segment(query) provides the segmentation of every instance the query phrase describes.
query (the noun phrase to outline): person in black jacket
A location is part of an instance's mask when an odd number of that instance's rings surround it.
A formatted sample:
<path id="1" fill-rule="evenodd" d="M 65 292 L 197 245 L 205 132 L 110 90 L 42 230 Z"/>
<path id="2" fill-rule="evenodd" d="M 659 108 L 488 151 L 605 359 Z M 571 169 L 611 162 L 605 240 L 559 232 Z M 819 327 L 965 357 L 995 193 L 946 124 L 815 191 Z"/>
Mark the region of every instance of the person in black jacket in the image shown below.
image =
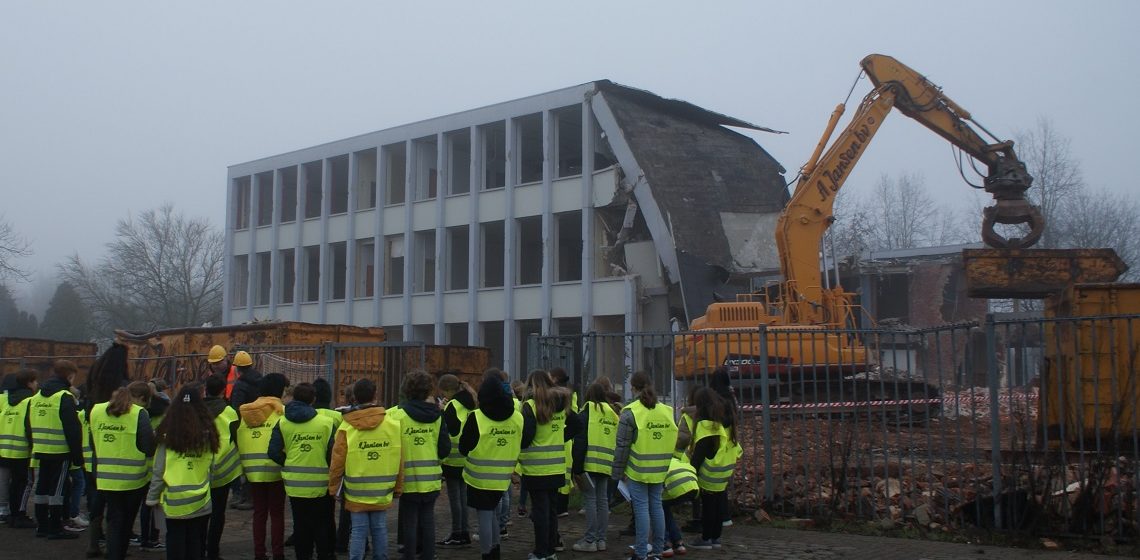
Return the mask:
<path id="1" fill-rule="evenodd" d="M 417 423 L 430 425 L 438 423 L 437 430 L 434 434 L 418 435 L 409 431 L 407 420 L 403 420 L 405 468 L 409 461 L 409 451 L 419 440 L 419 445 L 431 445 L 430 437 L 435 436 L 435 455 L 438 460 L 446 458 L 451 453 L 451 443 L 445 422 L 440 421 L 442 412 L 434 400 L 435 378 L 423 370 L 413 370 L 404 379 L 401 392 L 404 397 L 397 410 L 389 410 L 393 418 L 404 416 Z M 408 487 L 410 476 L 405 471 L 404 480 L 404 491 L 399 501 L 399 525 L 404 560 L 413 560 L 418 553 L 423 560 L 432 560 L 435 556 L 434 538 L 435 532 L 434 505 L 440 493 L 439 489 L 424 491 Z M 429 448 L 422 451 L 428 454 Z"/>
<path id="2" fill-rule="evenodd" d="M 503 491 L 486 490 L 466 485 L 466 504 L 478 511 L 480 547 L 483 560 L 498 560 L 501 553 L 501 538 L 497 510 Z M 485 371 L 478 393 L 479 409 L 488 419 L 499 422 L 509 419 L 516 413 L 513 397 L 508 383 L 504 381 L 501 372 L 496 368 L 491 368 Z M 478 446 L 480 438 L 477 415 L 472 411 L 463 426 L 459 442 L 459 452 L 466 457 Z M 522 439 L 523 446 L 530 443 L 524 432 Z M 530 437 L 533 439 L 533 429 Z"/>
<path id="3" fill-rule="evenodd" d="M 81 440 L 82 431 L 79 421 L 77 403 L 68 391 L 78 370 L 72 361 L 60 360 L 53 365 L 53 376 L 40 386 L 39 395 L 48 399 L 61 392 L 66 392 L 58 401 L 58 405 L 51 402 L 35 401 L 31 403 L 36 410 L 29 410 L 26 423 L 27 437 L 33 441 L 33 457 L 40 463 L 36 470 L 34 501 L 38 536 L 54 539 L 76 539 L 78 535 L 65 531 L 63 527 L 65 501 L 69 488 L 69 470 L 71 465 L 83 463 Z M 41 417 L 40 413 L 57 414 L 66 442 L 66 451 L 59 453 L 35 452 L 35 437 L 44 438 L 47 433 L 38 431 L 52 428 L 37 428 L 37 432 L 33 432 L 32 417 Z"/>
<path id="4" fill-rule="evenodd" d="M 455 466 L 444 464 L 442 467 L 444 483 L 446 487 L 451 517 L 451 531 L 448 537 L 435 543 L 440 546 L 449 547 L 468 546 L 471 542 L 468 522 L 465 483 L 462 476 L 463 465 Z M 463 432 L 466 419 L 458 417 L 457 408 L 451 401 L 462 405 L 466 410 L 473 411 L 477 405 L 475 394 L 469 385 L 460 381 L 454 374 L 446 374 L 441 377 L 438 384 L 440 392 L 448 401 L 444 408 L 443 419 L 448 434 L 454 435 Z"/>
<path id="5" fill-rule="evenodd" d="M 240 351 L 235 354 L 233 362 L 237 368 L 239 376 L 230 395 L 230 405 L 236 410 L 240 410 L 241 406 L 255 401 L 261 396 L 259 385 L 263 375 L 254 368 L 251 357 L 244 351 Z"/>
<path id="6" fill-rule="evenodd" d="M 211 489 L 211 498 L 212 510 L 207 529 L 206 540 L 204 548 L 208 560 L 219 560 L 220 539 L 225 525 L 227 503 L 231 484 Z M 205 386 L 206 396 L 203 402 L 212 419 L 216 420 L 229 406 L 225 398 L 226 378 L 219 374 L 212 374 L 205 379 Z M 229 441 L 236 441 L 236 435 L 237 429 L 240 424 L 240 418 L 235 413 L 234 420 L 229 425 L 225 433 L 219 433 L 220 442 Z"/>

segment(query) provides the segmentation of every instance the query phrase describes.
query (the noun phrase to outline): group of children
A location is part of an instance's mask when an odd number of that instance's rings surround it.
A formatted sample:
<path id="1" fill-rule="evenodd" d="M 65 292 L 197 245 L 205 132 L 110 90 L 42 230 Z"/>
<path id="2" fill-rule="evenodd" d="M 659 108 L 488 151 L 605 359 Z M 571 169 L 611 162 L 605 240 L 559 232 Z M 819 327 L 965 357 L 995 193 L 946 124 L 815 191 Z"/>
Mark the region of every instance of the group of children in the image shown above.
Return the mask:
<path id="1" fill-rule="evenodd" d="M 658 400 L 649 375 L 639 371 L 629 380 L 635 399 L 623 406 L 607 378 L 598 378 L 585 391 L 581 406 L 564 370 L 536 370 L 512 388 L 504 371 L 487 369 L 476 390 L 453 375 L 439 377 L 415 370 L 403 377 L 399 406 L 385 408 L 377 402 L 376 383 L 364 378 L 349 388 L 351 405 L 331 411 L 331 390 L 324 381 L 298 384 L 285 404 L 288 380 L 280 374 L 257 375 L 245 351 L 216 360 L 211 350 L 212 373 L 201 382 L 183 385 L 157 419 L 148 414 L 155 388 L 139 381 L 120 385 L 105 402 L 80 407 L 65 390 L 74 378 L 75 365 L 58 361 L 53 377 L 37 388 L 34 372 L 21 372 L 0 399 L 0 473 L 9 479 L 7 523 L 13 527 L 37 527 L 37 535 L 53 539 L 75 537 L 63 528 L 67 475 L 74 463 L 84 470 L 92 486 L 88 506 L 94 531 L 88 557 L 124 558 L 140 508 L 152 507 L 164 514 L 167 558 L 217 559 L 230 489 L 252 502 L 254 558 L 279 560 L 285 558 L 284 505 L 287 497 L 293 520 L 292 542 L 297 560 L 332 559 L 342 545 L 352 560 L 363 559 L 370 543 L 374 560 L 387 559 L 387 511 L 398 502 L 398 545 L 404 560 L 436 560 L 436 547 L 461 547 L 473 543 L 467 508 L 476 510 L 481 560 L 499 560 L 510 517 L 512 482 L 520 483 L 520 514 L 527 513 L 535 526 L 531 559 L 553 559 L 565 546 L 557 525 L 573 486 L 580 491 L 587 529 L 571 547 L 578 552 L 607 551 L 608 515 L 615 494 L 625 495 L 633 507 L 634 558 L 670 557 L 687 551 L 671 509 L 699 497 L 702 536 L 688 548 L 717 548 L 727 508 L 727 487 L 740 453 L 731 391 L 720 371 L 711 386 L 694 391 L 677 424 L 673 409 Z M 435 541 L 434 503 L 446 487 L 452 527 L 446 538 Z M 25 480 L 35 481 L 33 522 L 26 514 Z M 105 552 L 98 543 L 105 525 Z M 150 540 L 149 526 L 140 530 Z"/>

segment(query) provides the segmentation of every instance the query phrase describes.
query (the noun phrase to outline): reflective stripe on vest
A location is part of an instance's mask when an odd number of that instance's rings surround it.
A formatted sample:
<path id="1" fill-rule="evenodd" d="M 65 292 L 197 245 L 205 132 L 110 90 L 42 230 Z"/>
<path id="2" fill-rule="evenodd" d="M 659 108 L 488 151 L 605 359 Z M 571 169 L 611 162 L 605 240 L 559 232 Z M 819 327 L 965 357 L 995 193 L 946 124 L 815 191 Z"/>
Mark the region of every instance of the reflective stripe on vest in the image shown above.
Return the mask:
<path id="1" fill-rule="evenodd" d="M 9 396 L 6 392 L 0 395 L 3 402 L 3 408 L 0 412 L 0 458 L 15 459 L 25 459 L 31 456 L 31 445 L 26 436 L 25 421 L 29 407 L 29 399 L 25 399 L 13 406 L 9 404 Z"/>
<path id="2" fill-rule="evenodd" d="M 237 412 L 231 407 L 227 406 L 213 419 L 219 438 L 219 447 L 211 473 L 211 488 L 220 488 L 227 485 L 240 476 L 242 472 L 237 445 L 231 434 L 230 425 L 238 419 Z"/>
<path id="3" fill-rule="evenodd" d="M 399 421 L 402 427 L 401 433 L 404 456 L 404 493 L 426 493 L 442 490 L 442 469 L 438 454 L 438 447 L 442 417 L 437 418 L 433 423 L 421 423 L 412 418 L 401 408 L 389 413 L 391 417 Z"/>
<path id="4" fill-rule="evenodd" d="M 109 403 L 100 403 L 93 407 L 90 414 L 89 428 L 83 432 L 88 435 L 94 454 L 92 467 L 98 491 L 127 491 L 141 488 L 149 482 L 150 474 L 146 455 L 137 448 L 137 428 L 142 407 L 132 403 L 127 412 L 120 416 L 112 416 L 108 412 Z"/>
<path id="5" fill-rule="evenodd" d="M 37 454 L 66 454 L 70 451 L 60 417 L 60 409 L 61 401 L 65 393 L 69 399 L 73 397 L 69 392 L 61 390 L 46 398 L 41 391 L 30 397 L 29 410 L 32 441 L 32 453 Z"/>
<path id="6" fill-rule="evenodd" d="M 210 506 L 210 488 L 209 481 L 214 455 L 207 450 L 197 453 L 181 453 L 165 449 L 163 480 L 166 485 L 160 500 L 166 517 L 175 518 L 185 517 Z"/>
<path id="7" fill-rule="evenodd" d="M 505 421 L 494 421 L 477 409 L 474 413 L 478 425 L 479 437 L 477 445 L 468 454 L 463 476 L 466 483 L 474 488 L 493 491 L 504 491 L 510 486 L 511 476 L 518 461 L 521 448 L 523 421 L 522 415 L 517 410 Z M 557 450 L 561 451 L 561 446 L 557 446 Z"/>
<path id="8" fill-rule="evenodd" d="M 282 479 L 280 467 L 268 457 L 268 448 L 273 428 L 280 420 L 281 414 L 274 411 L 260 426 L 249 426 L 243 418 L 237 430 L 237 444 L 241 466 L 246 478 L 251 482 L 274 482 Z"/>
<path id="9" fill-rule="evenodd" d="M 563 475 L 566 470 L 565 437 L 566 410 L 560 410 L 554 413 L 548 423 L 537 423 L 536 406 L 534 400 L 528 400 L 524 403 L 524 407 L 530 407 L 536 418 L 536 427 L 535 434 L 530 446 L 521 450 L 518 459 L 521 469 L 521 473 L 525 476 L 540 476 Z"/>
<path id="10" fill-rule="evenodd" d="M 448 434 L 451 441 L 451 449 L 449 455 L 442 462 L 443 465 L 453 467 L 462 467 L 465 463 L 465 458 L 459 451 L 459 439 L 471 411 L 456 399 L 451 399 L 445 407 L 445 415 L 448 408 L 454 408 L 456 416 L 460 424 L 460 429 L 454 434 Z"/>
<path id="11" fill-rule="evenodd" d="M 698 490 L 698 485 L 696 473 L 692 466 L 686 462 L 674 458 L 670 463 L 669 471 L 665 481 L 662 496 L 663 501 L 668 501 L 677 499 L 691 492 Z"/>
<path id="12" fill-rule="evenodd" d="M 656 404 L 652 409 L 646 408 L 639 399 L 624 407 L 633 414 L 637 430 L 636 440 L 631 444 L 628 460 L 624 474 L 633 480 L 649 484 L 663 483 L 666 478 L 676 441 L 678 429 L 674 420 L 672 408 L 661 403 Z"/>
<path id="13" fill-rule="evenodd" d="M 587 403 L 589 414 L 589 422 L 587 426 L 587 447 L 583 466 L 585 471 L 611 477 L 616 444 L 619 416 L 608 403 Z"/>
<path id="14" fill-rule="evenodd" d="M 718 422 L 703 420 L 697 423 L 694 445 L 704 439 L 710 437 L 718 438 L 717 451 L 713 458 L 705 460 L 697 471 L 698 484 L 701 490 L 712 492 L 723 492 L 731 478 L 738 459 L 742 451 L 739 445 L 730 440 L 724 427 Z"/>
<path id="15" fill-rule="evenodd" d="M 304 423 L 295 423 L 283 417 L 278 425 L 284 443 L 285 463 L 281 471 L 286 493 L 289 497 L 306 498 L 315 498 L 327 495 L 329 479 L 328 472 L 327 452 L 330 440 L 334 434 L 333 419 L 323 416 L 317 415 Z"/>
<path id="16" fill-rule="evenodd" d="M 346 448 L 343 484 L 345 499 L 357 503 L 371 505 L 386 505 L 392 502 L 396 482 L 400 464 L 401 450 L 400 422 L 386 417 L 377 427 L 366 430 L 357 429 L 347 422 L 342 424 L 339 430 L 345 432 Z"/>

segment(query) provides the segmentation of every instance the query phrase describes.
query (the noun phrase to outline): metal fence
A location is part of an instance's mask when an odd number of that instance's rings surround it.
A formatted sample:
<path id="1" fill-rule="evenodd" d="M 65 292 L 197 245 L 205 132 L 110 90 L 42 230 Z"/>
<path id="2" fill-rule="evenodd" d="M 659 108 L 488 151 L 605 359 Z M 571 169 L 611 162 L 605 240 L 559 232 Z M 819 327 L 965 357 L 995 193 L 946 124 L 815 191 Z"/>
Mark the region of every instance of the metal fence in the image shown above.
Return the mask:
<path id="1" fill-rule="evenodd" d="M 702 331 L 698 332 L 590 334 L 530 338 L 528 368 L 561 366 L 576 373 L 580 391 L 601 374 L 620 384 L 638 369 L 650 372 L 663 399 L 680 409 L 691 389 L 704 385 L 715 367 L 724 367 L 733 378 L 739 413 L 737 436 L 745 450 L 734 478 L 732 493 L 736 506 L 785 516 L 851 519 L 887 519 L 930 527 L 977 527 L 1055 535 L 1094 534 L 1134 539 L 1138 534 L 1136 475 L 1140 464 L 1139 379 L 1140 315 L 1058 319 L 998 319 L 924 329 Z"/>

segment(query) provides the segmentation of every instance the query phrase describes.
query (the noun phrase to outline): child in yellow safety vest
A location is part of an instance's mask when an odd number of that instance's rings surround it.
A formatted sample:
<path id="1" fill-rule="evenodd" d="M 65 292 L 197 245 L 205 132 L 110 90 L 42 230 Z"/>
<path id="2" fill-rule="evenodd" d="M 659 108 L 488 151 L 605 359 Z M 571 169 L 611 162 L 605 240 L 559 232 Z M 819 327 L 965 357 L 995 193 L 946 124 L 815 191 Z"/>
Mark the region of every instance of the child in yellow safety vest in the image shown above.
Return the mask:
<path id="1" fill-rule="evenodd" d="M 401 423 L 402 449 L 405 457 L 403 493 L 400 500 L 398 514 L 403 560 L 414 560 L 417 554 L 424 560 L 433 560 L 435 556 L 435 535 L 434 506 L 442 486 L 442 471 L 440 461 L 450 454 L 451 442 L 441 417 L 442 412 L 434 400 L 435 378 L 424 370 L 413 370 L 405 376 L 401 390 L 404 399 L 398 407 L 389 410 L 389 417 Z"/>
<path id="2" fill-rule="evenodd" d="M 711 388 L 703 388 L 698 390 L 694 397 L 697 421 L 689 454 L 690 461 L 697 474 L 698 485 L 701 491 L 702 525 L 701 539 L 691 542 L 690 546 L 695 549 L 719 548 L 725 514 L 728 506 L 726 489 L 742 451 L 736 440 L 734 424 L 731 416 L 735 413 L 727 408 L 729 404 Z"/>
<path id="3" fill-rule="evenodd" d="M 218 431 L 203 402 L 201 384 L 192 384 L 182 388 L 172 402 L 157 430 L 158 448 L 155 455 L 154 470 L 146 503 L 153 507 L 161 505 L 166 519 L 166 559 L 171 560 L 201 560 L 204 554 L 202 537 L 206 532 L 212 508 L 210 486 L 211 473 L 219 446 Z"/>
<path id="4" fill-rule="evenodd" d="M 478 393 L 479 408 L 468 415 L 459 439 L 459 451 L 465 458 L 463 477 L 466 487 L 467 504 L 476 510 L 478 514 L 482 560 L 501 560 L 499 519 L 496 510 L 504 492 L 508 489 L 524 438 L 522 415 L 515 408 L 510 389 L 498 369 L 492 368 L 485 372 Z"/>
<path id="5" fill-rule="evenodd" d="M 475 393 L 470 386 L 462 382 L 453 374 L 444 374 L 439 380 L 439 392 L 447 401 L 444 406 L 443 417 L 451 442 L 450 454 L 442 462 L 443 477 L 446 487 L 451 518 L 451 528 L 449 536 L 435 544 L 444 547 L 452 547 L 467 546 L 472 544 L 468 519 L 465 485 L 463 477 L 465 459 L 459 452 L 459 439 L 470 413 L 478 407 Z"/>
<path id="6" fill-rule="evenodd" d="M 581 491 L 587 524 L 586 534 L 572 546 L 575 551 L 590 552 L 607 550 L 606 536 L 609 514 L 609 485 L 611 480 L 619 414 L 607 399 L 608 378 L 601 377 L 589 386 L 585 395 L 586 402 L 579 414 L 580 423 L 585 426 L 574 439 L 572 455 L 573 459 L 572 470 Z"/>
<path id="7" fill-rule="evenodd" d="M 286 495 L 280 467 L 269 458 L 268 449 L 272 431 L 284 413 L 283 396 L 289 380 L 280 373 L 269 373 L 258 381 L 260 397 L 254 401 L 243 405 L 239 409 L 241 421 L 237 431 L 237 441 L 240 460 L 253 503 L 253 516 L 252 531 L 255 558 L 267 558 L 266 539 L 267 520 L 270 526 L 272 559 L 284 560 L 284 511 Z"/>
<path id="8" fill-rule="evenodd" d="M 373 559 L 380 560 L 387 557 L 388 538 L 387 531 L 387 511 L 402 492 L 404 463 L 400 422 L 387 416 L 385 408 L 375 403 L 377 385 L 368 379 L 362 379 L 354 384 L 354 399 L 360 404 L 353 410 L 344 414 L 342 422 L 336 433 L 330 464 L 328 491 L 331 495 L 337 494 L 343 486 L 345 506 L 351 517 L 349 556 L 354 559 L 363 559 L 366 540 L 371 537 Z"/>
<path id="9" fill-rule="evenodd" d="M 7 497 L 9 509 L 7 523 L 10 528 L 35 528 L 36 524 L 27 514 L 24 499 L 27 485 L 31 452 L 31 441 L 27 436 L 25 424 L 29 407 L 29 400 L 37 391 L 37 373 L 30 369 L 25 369 L 5 377 L 5 391 L 0 397 L 0 449 L 0 470 L 8 471 L 9 483 Z"/>

